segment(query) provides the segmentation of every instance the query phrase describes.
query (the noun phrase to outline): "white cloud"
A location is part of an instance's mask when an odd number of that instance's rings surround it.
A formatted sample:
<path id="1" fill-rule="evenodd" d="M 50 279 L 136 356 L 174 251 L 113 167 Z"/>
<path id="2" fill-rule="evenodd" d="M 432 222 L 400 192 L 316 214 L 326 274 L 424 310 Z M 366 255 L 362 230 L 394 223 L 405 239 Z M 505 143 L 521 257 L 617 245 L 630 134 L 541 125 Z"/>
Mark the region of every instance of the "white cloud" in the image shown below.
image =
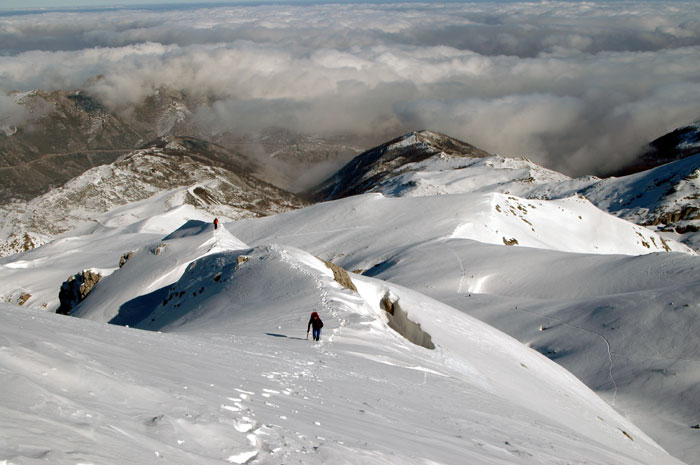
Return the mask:
<path id="1" fill-rule="evenodd" d="M 13 90 L 86 88 L 109 107 L 121 110 L 165 85 L 214 102 L 197 110 L 198 123 L 219 131 L 256 131 L 272 125 L 310 134 L 332 135 L 352 133 L 371 138 L 422 127 L 442 131 L 502 155 L 526 155 L 553 168 L 577 175 L 611 168 L 635 155 L 640 146 L 672 129 L 700 117 L 700 7 L 694 3 L 672 2 L 407 4 L 274 6 L 55 13 L 0 17 L 0 94 Z M 2 105 L 0 111 L 9 112 L 13 107 Z"/>

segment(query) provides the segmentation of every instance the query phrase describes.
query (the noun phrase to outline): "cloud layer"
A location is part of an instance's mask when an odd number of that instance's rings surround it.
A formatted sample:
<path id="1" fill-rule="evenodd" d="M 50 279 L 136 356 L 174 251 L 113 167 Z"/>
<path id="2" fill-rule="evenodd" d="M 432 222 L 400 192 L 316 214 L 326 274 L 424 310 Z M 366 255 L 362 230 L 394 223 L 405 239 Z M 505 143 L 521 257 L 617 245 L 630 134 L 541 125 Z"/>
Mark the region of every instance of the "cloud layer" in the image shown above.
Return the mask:
<path id="1" fill-rule="evenodd" d="M 545 2 L 540 3 L 352 4 L 280 6 L 272 5 L 187 9 L 68 12 L 0 16 L 0 92 L 85 88 L 112 109 L 123 110 L 165 85 L 211 103 L 197 110 L 197 123 L 214 131 L 251 132 L 275 126 L 306 134 L 328 136 L 351 133 L 372 139 L 415 129 L 436 129 L 490 151 L 510 156 L 527 156 L 549 167 L 574 175 L 605 172 L 631 159 L 645 143 L 677 127 L 700 118 L 700 6 L 693 2 Z M 23 111 L 6 98 L 0 101 L 0 122 L 17 122 Z"/>

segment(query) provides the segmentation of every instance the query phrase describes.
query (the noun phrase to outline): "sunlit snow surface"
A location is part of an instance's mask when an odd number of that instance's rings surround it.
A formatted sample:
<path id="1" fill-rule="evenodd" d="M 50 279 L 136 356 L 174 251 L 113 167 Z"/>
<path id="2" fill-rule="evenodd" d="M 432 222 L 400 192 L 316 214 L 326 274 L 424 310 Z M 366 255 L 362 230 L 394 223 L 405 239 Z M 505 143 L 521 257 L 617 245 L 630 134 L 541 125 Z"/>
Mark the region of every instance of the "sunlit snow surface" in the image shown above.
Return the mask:
<path id="1" fill-rule="evenodd" d="M 162 235 L 154 229 L 112 224 L 84 236 L 68 237 L 21 255 L 0 260 L 0 293 L 31 293 L 23 308 L 3 305 L 0 332 L 0 460 L 10 464 L 50 462 L 63 464 L 186 463 L 336 464 L 677 463 L 631 422 L 639 420 L 646 432 L 692 458 L 697 408 L 688 399 L 697 397 L 697 323 L 700 259 L 691 253 L 648 253 L 633 224 L 625 224 L 614 238 L 596 235 L 596 227 L 563 236 L 540 226 L 536 215 L 526 216 L 516 205 L 554 215 L 580 213 L 582 225 L 597 224 L 602 232 L 619 219 L 589 211 L 589 203 L 572 198 L 571 204 L 528 204 L 504 195 L 475 195 L 396 199 L 370 194 L 258 220 L 229 223 L 218 229 L 183 212 L 166 217 L 178 229 Z M 71 318 L 35 310 L 56 310 L 59 283 L 82 268 L 104 269 L 106 276 Z M 430 334 L 437 349 L 428 350 L 411 343 L 389 328 L 379 301 L 386 296 L 398 302 L 409 317 Z M 318 257 L 366 273 L 352 277 L 360 293 L 341 288 Z M 317 310 L 326 322 L 320 344 L 305 340 L 309 313 Z M 496 228 L 466 234 L 465 223 L 478 223 L 479 215 L 489 215 Z M 556 351 L 549 355 L 605 396 L 603 401 L 563 368 L 538 353 Z M 471 317 L 468 312 L 510 333 L 537 351 Z M 518 238 L 519 246 L 498 244 L 503 234 Z M 136 253 L 119 269 L 118 260 L 127 251 Z M 167 219 L 153 216 L 149 224 L 164 225 Z M 133 328 L 105 325 L 109 320 Z"/>
<path id="2" fill-rule="evenodd" d="M 558 463 L 562 461 L 600 463 L 677 463 L 563 369 L 505 335 L 453 309 L 414 292 L 367 278 L 357 278 L 360 295 L 341 289 L 323 263 L 300 250 L 271 246 L 246 251 L 247 260 L 235 270 L 224 267 L 219 281 L 210 278 L 220 272 L 213 268 L 200 271 L 202 293 L 190 294 L 193 279 L 186 274 L 172 288 L 187 291 L 177 298 L 182 310 L 174 320 L 155 311 L 147 316 L 145 325 L 153 324 L 152 315 L 166 319 L 162 333 L 116 327 L 34 311 L 3 307 L 2 348 L 3 403 L 2 430 L 6 442 L 0 452 L 8 463 L 31 463 L 31 459 L 44 459 L 54 463 L 234 463 Z M 414 345 L 385 327 L 377 301 L 386 291 L 399 298 L 405 310 L 431 332 L 439 347 L 434 352 Z M 310 310 L 317 309 L 326 321 L 322 343 L 312 343 L 304 338 L 305 323 Z M 108 281 L 123 273 L 136 282 L 149 265 L 134 261 L 113 274 Z M 212 228 L 184 238 L 192 247 L 195 236 L 206 244 Z M 223 252 L 211 259 L 239 256 L 239 252 Z"/>

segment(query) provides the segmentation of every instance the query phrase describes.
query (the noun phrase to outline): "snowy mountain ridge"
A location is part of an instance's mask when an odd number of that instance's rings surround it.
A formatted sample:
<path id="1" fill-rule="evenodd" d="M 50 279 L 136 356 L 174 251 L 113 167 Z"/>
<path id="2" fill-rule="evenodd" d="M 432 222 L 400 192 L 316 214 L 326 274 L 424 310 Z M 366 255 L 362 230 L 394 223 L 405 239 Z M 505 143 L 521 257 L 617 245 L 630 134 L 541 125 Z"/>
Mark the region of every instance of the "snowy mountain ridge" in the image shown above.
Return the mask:
<path id="1" fill-rule="evenodd" d="M 135 151 L 123 156 L 114 163 L 93 168 L 62 186 L 27 202 L 15 201 L 0 209 L 4 220 L 0 228 L 3 240 L 0 251 L 3 256 L 38 246 L 71 229 L 95 226 L 99 214 L 129 203 L 143 200 L 168 192 L 162 200 L 161 213 L 182 204 L 194 205 L 214 216 L 231 220 L 265 215 L 300 207 L 305 204 L 294 195 L 254 178 L 242 164 L 216 152 L 216 146 L 188 138 L 166 138 L 144 149 Z M 136 221 L 139 217 L 135 218 L 123 221 Z"/>
<path id="2" fill-rule="evenodd" d="M 507 158 L 475 151 L 469 146 L 461 146 L 446 136 L 424 131 L 411 133 L 359 156 L 316 189 L 314 194 L 325 199 L 334 199 L 365 192 L 379 192 L 391 196 L 416 196 L 457 194 L 473 192 L 498 192 L 530 199 L 559 199 L 579 195 L 584 196 L 600 208 L 622 218 L 640 225 L 657 226 L 659 230 L 670 233 L 668 237 L 681 240 L 696 250 L 700 249 L 700 209 L 697 202 L 700 197 L 700 154 L 625 177 L 600 179 L 592 176 L 574 179 L 537 165 L 526 159 Z M 442 151 L 449 140 L 449 147 L 457 151 Z"/>
<path id="3" fill-rule="evenodd" d="M 468 144 L 433 131 L 421 131 L 410 133 L 369 150 L 357 156 L 331 177 L 311 190 L 310 194 L 314 199 L 325 200 L 335 199 L 370 191 L 390 177 L 395 176 L 405 170 L 407 165 L 415 164 L 432 157 L 442 157 L 475 158 L 487 156 L 487 153 Z"/>

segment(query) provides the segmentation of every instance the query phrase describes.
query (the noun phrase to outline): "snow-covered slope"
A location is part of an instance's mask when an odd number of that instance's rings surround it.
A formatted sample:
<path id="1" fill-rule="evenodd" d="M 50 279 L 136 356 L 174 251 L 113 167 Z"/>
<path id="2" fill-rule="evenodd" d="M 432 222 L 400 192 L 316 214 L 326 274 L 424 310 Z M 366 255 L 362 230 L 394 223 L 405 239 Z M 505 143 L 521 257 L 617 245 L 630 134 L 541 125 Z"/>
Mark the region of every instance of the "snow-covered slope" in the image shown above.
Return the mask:
<path id="1" fill-rule="evenodd" d="M 68 277 L 84 269 L 91 269 L 105 276 L 119 268 L 120 257 L 163 237 L 169 232 L 190 220 L 211 221 L 209 213 L 196 209 L 191 205 L 183 205 L 162 213 L 163 206 L 171 194 L 167 193 L 116 209 L 100 217 L 97 226 L 90 226 L 86 231 L 74 230 L 72 234 L 21 254 L 0 259 L 0 301 L 8 303 L 18 303 L 35 308 L 42 308 L 54 312 L 59 306 L 58 289 Z"/>
<path id="2" fill-rule="evenodd" d="M 306 252 L 288 246 L 260 245 L 240 250 L 241 242 L 225 230 L 192 222 L 149 247 L 162 250 L 157 256 L 144 248 L 119 269 L 103 280 L 76 313 L 102 322 L 115 317 L 104 308 L 116 309 L 122 321 L 163 332 L 140 331 L 2 305 L 0 364 L 3 387 L 0 458 L 10 464 L 42 459 L 57 463 L 246 463 L 461 464 L 548 463 L 680 464 L 562 368 L 504 334 L 451 307 L 412 290 L 368 277 L 354 277 L 358 292 L 341 287 L 326 264 Z M 379 303 L 385 298 L 393 302 L 394 316 L 405 315 L 430 334 L 436 347 L 432 351 L 412 343 L 387 326 L 389 316 Z M 325 322 L 320 344 L 303 340 L 309 311 L 319 310 Z M 169 295 L 161 301 L 163 287 Z"/>
<path id="3" fill-rule="evenodd" d="M 291 244 L 344 267 L 416 290 L 473 315 L 505 331 L 566 367 L 675 453 L 693 464 L 700 453 L 696 430 L 690 427 L 700 422 L 700 406 L 689 399 L 700 397 L 698 363 L 700 356 L 700 322 L 696 317 L 700 309 L 700 258 L 693 254 L 659 253 L 632 256 L 632 244 L 640 254 L 649 251 L 638 236 L 634 244 L 628 243 L 623 234 L 610 234 L 613 220 L 632 226 L 595 209 L 570 219 L 590 228 L 571 231 L 557 230 L 572 213 L 560 211 L 545 222 L 552 232 L 546 249 L 504 245 L 502 240 L 507 230 L 489 230 L 488 225 L 495 222 L 493 216 L 501 215 L 501 225 L 518 225 L 518 241 L 535 240 L 539 225 L 529 212 L 548 210 L 539 203 L 493 194 L 404 198 L 386 198 L 376 193 L 327 203 L 273 217 L 227 224 L 228 230 L 248 244 L 269 243 Z M 583 213 L 589 204 L 577 198 L 569 201 L 573 212 Z M 476 221 L 479 199 L 485 207 L 487 223 Z M 475 225 L 484 225 L 478 235 L 454 234 L 458 230 L 474 232 Z M 597 241 L 608 241 L 604 255 Z M 523 219 L 532 222 L 535 233 Z M 496 205 L 501 205 L 501 212 L 494 211 Z"/>
<path id="4" fill-rule="evenodd" d="M 679 251 L 696 255 L 690 248 L 674 241 L 665 241 L 656 233 L 601 211 L 585 199 L 577 197 L 553 201 L 531 200 L 497 193 L 391 198 L 376 193 L 313 205 L 297 215 L 292 212 L 258 222 L 239 222 L 230 225 L 235 234 L 258 239 L 253 230 L 263 237 L 284 240 L 288 237 L 292 244 L 302 240 L 306 251 L 306 244 L 316 250 L 350 252 L 337 249 L 336 243 L 342 239 L 378 250 L 394 247 L 400 249 L 415 242 L 449 238 L 471 239 L 484 243 L 513 245 L 569 252 L 636 255 L 654 252 Z M 365 268 L 362 261 L 370 260 L 370 252 L 360 252 L 360 261 L 351 265 L 352 269 Z M 347 256 L 342 262 L 349 264 Z"/>
<path id="5" fill-rule="evenodd" d="M 650 170 L 620 178 L 605 179 L 587 188 L 583 194 L 599 207 L 629 221 L 656 227 L 660 230 L 676 233 L 676 237 L 696 250 L 700 250 L 700 175 L 700 153 L 690 157 L 661 166 Z"/>

